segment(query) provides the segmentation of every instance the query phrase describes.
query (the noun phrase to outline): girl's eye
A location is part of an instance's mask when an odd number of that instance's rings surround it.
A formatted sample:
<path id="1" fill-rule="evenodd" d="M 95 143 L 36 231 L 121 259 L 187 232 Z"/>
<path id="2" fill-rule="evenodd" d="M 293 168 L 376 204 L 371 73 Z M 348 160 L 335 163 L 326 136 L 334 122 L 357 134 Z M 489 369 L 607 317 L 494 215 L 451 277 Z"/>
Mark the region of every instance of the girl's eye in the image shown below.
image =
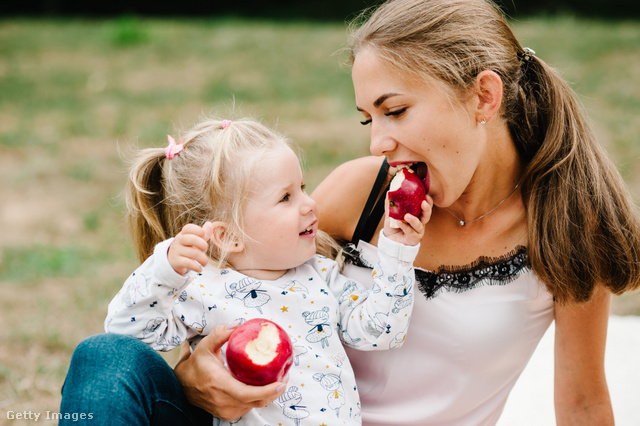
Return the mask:
<path id="1" fill-rule="evenodd" d="M 301 187 L 302 192 L 305 192 L 306 194 L 306 185 L 304 184 L 302 184 Z"/>
<path id="2" fill-rule="evenodd" d="M 280 200 L 280 202 L 286 202 L 290 200 L 291 195 L 288 193 L 284 195 Z"/>
<path id="3" fill-rule="evenodd" d="M 361 124 L 366 126 L 367 125 L 371 123 L 373 121 L 370 118 L 366 120 L 360 122 Z"/>
<path id="4" fill-rule="evenodd" d="M 406 111 L 407 107 L 385 113 L 385 116 L 399 116 L 403 114 Z"/>

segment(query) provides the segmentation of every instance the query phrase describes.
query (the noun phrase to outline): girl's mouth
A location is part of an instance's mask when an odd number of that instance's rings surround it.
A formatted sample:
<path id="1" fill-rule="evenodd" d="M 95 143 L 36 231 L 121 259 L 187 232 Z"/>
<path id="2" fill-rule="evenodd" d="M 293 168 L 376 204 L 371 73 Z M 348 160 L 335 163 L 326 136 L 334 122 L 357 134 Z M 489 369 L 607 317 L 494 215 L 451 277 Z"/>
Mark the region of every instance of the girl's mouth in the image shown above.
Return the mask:
<path id="1" fill-rule="evenodd" d="M 303 231 L 299 233 L 299 236 L 302 237 L 311 238 L 315 238 L 316 234 L 316 229 L 317 219 L 316 219 Z"/>
<path id="2" fill-rule="evenodd" d="M 299 235 L 303 236 L 308 235 L 312 235 L 314 232 L 313 228 L 311 226 L 304 231 L 299 234 Z"/>

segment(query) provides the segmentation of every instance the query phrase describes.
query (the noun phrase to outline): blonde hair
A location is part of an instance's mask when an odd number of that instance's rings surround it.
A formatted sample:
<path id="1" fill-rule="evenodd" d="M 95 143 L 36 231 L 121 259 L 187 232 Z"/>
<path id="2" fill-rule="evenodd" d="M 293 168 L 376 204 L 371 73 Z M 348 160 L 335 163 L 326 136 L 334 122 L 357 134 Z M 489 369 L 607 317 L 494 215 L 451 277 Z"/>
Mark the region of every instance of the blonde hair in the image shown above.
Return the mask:
<path id="1" fill-rule="evenodd" d="M 259 169 L 269 166 L 262 162 L 268 152 L 283 147 L 294 148 L 284 136 L 253 120 L 247 119 L 235 120 L 223 128 L 222 121 L 215 119 L 207 119 L 198 124 L 181 137 L 177 143 L 184 145 L 184 149 L 170 160 L 166 158 L 164 148 L 150 148 L 141 150 L 133 161 L 126 187 L 127 220 L 137 255 L 141 262 L 151 255 L 156 244 L 176 235 L 187 224 L 192 223 L 201 226 L 208 221 L 221 221 L 229 224 L 229 232 L 225 233 L 226 238 L 243 237 L 243 211 L 250 193 L 250 181 L 259 177 Z M 208 255 L 220 267 L 229 267 L 226 261 L 228 254 L 211 243 Z M 319 233 L 317 240 L 319 253 L 325 254 L 324 248 L 333 246 L 327 234 Z"/>
<path id="2" fill-rule="evenodd" d="M 525 167 L 522 186 L 528 225 L 528 257 L 533 270 L 560 303 L 589 300 L 596 285 L 605 284 L 615 295 L 640 287 L 640 222 L 637 209 L 616 167 L 596 140 L 580 111 L 573 92 L 551 67 L 534 55 L 527 60 L 525 51 L 514 35 L 504 16 L 494 3 L 487 0 L 391 0 L 372 12 L 367 12 L 352 24 L 350 43 L 352 61 L 363 49 L 370 49 L 383 61 L 408 78 L 435 81 L 454 98 L 462 99 L 482 70 L 492 70 L 501 77 L 503 84 L 503 105 L 500 111 Z"/>

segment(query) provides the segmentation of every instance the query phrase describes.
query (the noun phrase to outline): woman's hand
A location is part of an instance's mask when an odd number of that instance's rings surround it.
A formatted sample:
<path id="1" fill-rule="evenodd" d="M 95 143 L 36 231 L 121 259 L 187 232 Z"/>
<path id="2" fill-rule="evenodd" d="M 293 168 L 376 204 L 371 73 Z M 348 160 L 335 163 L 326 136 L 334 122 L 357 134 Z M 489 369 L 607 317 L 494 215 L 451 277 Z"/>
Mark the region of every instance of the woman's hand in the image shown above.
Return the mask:
<path id="1" fill-rule="evenodd" d="M 422 211 L 419 218 L 407 213 L 403 221 L 396 221 L 400 228 L 393 228 L 389 225 L 391 221 L 388 214 L 388 195 L 385 209 L 384 232 L 385 236 L 397 242 L 410 246 L 414 246 L 420 243 L 424 235 L 426 225 L 430 219 L 432 211 L 433 201 L 429 194 L 422 202 L 421 207 Z"/>
<path id="2" fill-rule="evenodd" d="M 221 348 L 232 333 L 233 329 L 223 325 L 218 327 L 200 342 L 191 355 L 188 346 L 183 347 L 178 363 L 174 370 L 176 376 L 188 401 L 193 405 L 202 408 L 215 416 L 224 420 L 231 421 L 237 419 L 255 407 L 264 407 L 282 395 L 286 389 L 286 383 L 277 382 L 261 387 L 247 385 L 235 379 L 224 366 L 222 357 Z"/>
<path id="3" fill-rule="evenodd" d="M 189 270 L 197 272 L 201 272 L 203 267 L 208 263 L 207 251 L 209 246 L 209 240 L 213 231 L 213 226 L 209 221 L 202 227 L 192 224 L 186 224 L 170 245 L 168 253 L 168 261 L 173 268 L 178 274 L 183 275 Z"/>

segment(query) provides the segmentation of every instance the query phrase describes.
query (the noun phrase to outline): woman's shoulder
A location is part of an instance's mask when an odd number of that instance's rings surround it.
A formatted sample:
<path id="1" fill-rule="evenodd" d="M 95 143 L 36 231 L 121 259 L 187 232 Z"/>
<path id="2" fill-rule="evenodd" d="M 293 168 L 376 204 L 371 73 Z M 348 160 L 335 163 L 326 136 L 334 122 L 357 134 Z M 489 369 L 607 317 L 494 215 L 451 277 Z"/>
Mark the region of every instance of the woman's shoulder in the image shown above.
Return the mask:
<path id="1" fill-rule="evenodd" d="M 320 228 L 338 240 L 350 240 L 375 180 L 384 158 L 369 156 L 348 161 L 338 166 L 321 182 L 311 195 L 318 205 Z"/>
<path id="2" fill-rule="evenodd" d="M 370 156 L 353 159 L 339 165 L 323 180 L 314 193 L 318 192 L 326 186 L 338 184 L 341 186 L 353 186 L 357 187 L 363 183 L 370 182 L 372 185 L 385 157 Z"/>

